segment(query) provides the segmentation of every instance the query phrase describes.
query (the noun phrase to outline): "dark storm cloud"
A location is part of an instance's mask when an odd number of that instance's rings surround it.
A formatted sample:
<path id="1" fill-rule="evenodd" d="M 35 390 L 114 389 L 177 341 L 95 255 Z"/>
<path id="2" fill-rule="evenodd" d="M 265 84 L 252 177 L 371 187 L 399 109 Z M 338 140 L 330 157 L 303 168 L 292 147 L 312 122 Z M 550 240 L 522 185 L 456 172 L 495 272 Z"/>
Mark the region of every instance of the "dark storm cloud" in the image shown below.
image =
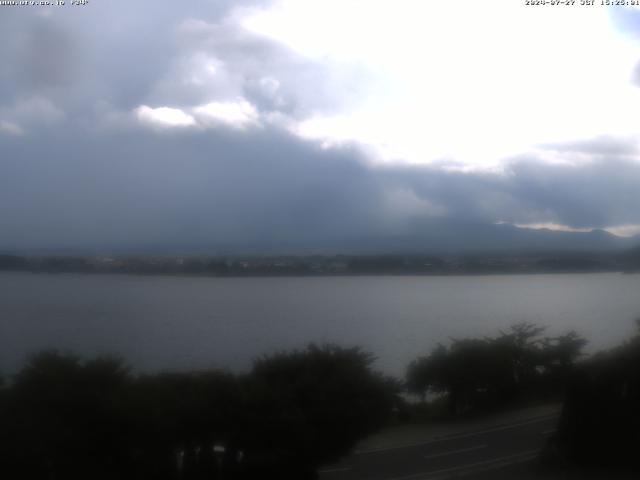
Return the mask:
<path id="1" fill-rule="evenodd" d="M 612 158 L 603 158 L 579 165 L 563 164 L 548 165 L 533 160 L 519 162 L 511 167 L 511 194 L 518 197 L 525 206 L 531 206 L 541 222 L 544 216 L 553 216 L 557 222 L 574 227 L 603 227 L 628 223 L 636 224 L 640 223 L 640 214 L 634 207 L 640 200 L 640 165 L 637 161 Z"/>
<path id="2" fill-rule="evenodd" d="M 262 0 L 190 2 L 177 8 L 175 3 L 115 1 L 97 3 L 88 8 L 51 8 L 48 15 L 41 15 L 45 10 L 23 8 L 4 9 L 0 24 L 4 39 L 0 44 L 0 110 L 4 121 L 15 121 L 10 112 L 35 98 L 51 104 L 82 124 L 101 122 L 106 113 L 128 112 L 144 103 L 151 106 L 190 107 L 214 101 L 233 101 L 243 96 L 262 111 L 275 111 L 297 118 L 316 112 L 330 111 L 353 100 L 364 73 L 354 67 L 322 65 L 304 58 L 277 42 L 250 32 L 241 27 L 234 13 L 243 8 L 257 8 L 271 2 Z M 28 119 L 18 118 L 25 127 Z"/>
<path id="3" fill-rule="evenodd" d="M 0 241 L 0 248 L 145 248 L 208 250 L 316 247 L 338 245 L 345 239 L 408 234 L 415 219 L 436 217 L 487 222 L 537 223 L 554 222 L 576 227 L 601 227 L 640 222 L 640 166 L 635 159 L 636 145 L 631 139 L 601 138 L 544 146 L 540 157 L 512 159 L 501 172 L 454 170 L 445 166 L 373 166 L 356 146 L 322 150 L 315 142 L 302 140 L 263 118 L 274 111 L 293 122 L 316 112 L 332 112 L 347 104 L 361 74 L 355 69 L 315 63 L 270 40 L 243 30 L 233 18 L 232 8 L 257 2 L 190 2 L 177 8 L 175 3 L 109 1 L 80 9 L 53 10 L 48 17 L 20 8 L 3 10 L 0 25 L 4 41 L 0 43 Z M 244 97 L 256 107 L 263 122 L 240 131 L 223 125 L 152 129 L 140 124 L 133 113 L 137 107 L 189 109 L 211 101 L 234 101 Z M 545 157 L 550 153 L 557 158 L 580 162 L 549 163 Z"/>
<path id="4" fill-rule="evenodd" d="M 158 84 L 154 91 L 153 100 L 162 103 L 181 96 L 188 103 L 203 103 L 217 98 L 230 99 L 243 95 L 261 110 L 282 112 L 297 117 L 319 112 L 333 111 L 337 105 L 343 106 L 349 102 L 361 84 L 363 72 L 353 66 L 321 64 L 301 56 L 282 44 L 248 31 L 232 21 L 213 23 L 192 20 L 184 22 L 178 30 L 178 50 L 177 59 L 167 75 Z M 198 71 L 198 66 L 208 60 L 212 61 L 215 72 L 207 78 L 206 72 Z M 199 84 L 192 82 L 185 86 L 185 77 L 192 75 L 206 80 Z"/>
<path id="5" fill-rule="evenodd" d="M 324 70 L 271 41 L 241 30 L 228 16 L 234 7 L 259 5 L 266 2 L 201 2 L 185 5 L 113 1 L 82 9 L 52 9 L 43 15 L 44 10 L 12 9 L 0 22 L 7 39 L 0 51 L 0 75 L 4 85 L 0 102 L 0 138 L 3 154 L 0 165 L 0 225 L 2 246 L 53 247 L 171 244 L 216 245 L 299 241 L 317 236 L 325 238 L 376 229 L 377 195 L 373 192 L 375 181 L 354 152 L 326 152 L 271 127 L 242 134 L 231 130 L 160 133 L 136 127 L 132 110 L 143 104 L 177 106 L 245 96 L 268 111 L 276 107 L 292 112 L 329 105 L 329 83 L 323 80 Z M 215 62 L 216 75 L 199 84 L 184 84 L 208 58 Z M 314 80 L 319 87 L 307 90 Z"/>
<path id="6" fill-rule="evenodd" d="M 577 227 L 595 227 L 640 222 L 640 214 L 635 207 L 640 200 L 640 166 L 633 161 L 601 160 L 580 166 L 543 163 L 535 158 L 513 161 L 503 173 L 465 173 L 430 167 L 370 167 L 357 149 L 324 150 L 271 128 L 244 132 L 225 130 L 160 134 L 145 130 L 86 135 L 80 138 L 48 132 L 36 144 L 17 137 L 4 141 L 5 152 L 0 179 L 0 228 L 3 246 L 29 248 L 58 247 L 126 248 L 151 247 L 206 250 L 323 247 L 340 244 L 341 240 L 408 233 L 406 227 L 419 217 L 444 216 L 451 219 L 489 222 L 506 221 L 517 223 L 555 222 Z M 434 206 L 435 210 L 395 210 L 389 207 L 390 192 L 406 191 Z"/>
<path id="7" fill-rule="evenodd" d="M 149 132 L 140 131 L 74 139 L 71 150 L 69 136 L 45 136 L 38 144 L 12 141 L 7 144 L 9 160 L 4 160 L 0 186 L 0 226 L 5 244 L 30 246 L 130 246 L 145 245 L 215 247 L 233 246 L 292 245 L 369 232 L 376 227 L 380 209 L 377 180 L 352 151 L 327 152 L 277 132 L 263 131 L 246 134 L 231 132 L 184 133 L 179 135 L 156 135 Z"/>
<path id="8" fill-rule="evenodd" d="M 573 227 L 600 228 L 615 225 L 640 223 L 640 213 L 633 206 L 640 202 L 640 164 L 635 160 L 613 157 L 603 157 L 578 164 L 564 163 L 549 163 L 540 158 L 530 157 L 513 160 L 504 166 L 504 172 L 471 172 L 449 171 L 428 167 L 413 167 L 387 173 L 398 182 L 406 182 L 419 196 L 445 208 L 448 216 L 455 218 L 488 222 L 505 221 L 512 223 L 528 224 L 552 222 Z"/>
<path id="9" fill-rule="evenodd" d="M 17 78 L 26 86 L 38 90 L 42 88 L 55 87 L 69 84 L 74 77 L 77 64 L 75 60 L 77 53 L 76 46 L 71 35 L 66 31 L 53 24 L 43 22 L 35 25 L 30 35 L 27 36 L 25 44 L 16 52 L 20 55 L 18 61 L 20 74 Z"/>
<path id="10" fill-rule="evenodd" d="M 192 2 L 178 5 L 173 2 L 131 2 L 124 0 L 111 0 L 107 2 L 96 2 L 84 8 L 3 8 L 0 25 L 3 40 L 0 44 L 0 79 L 4 88 L 0 93 L 0 104 L 12 104 L 18 99 L 34 95 L 46 95 L 50 100 L 77 110 L 87 109 L 98 101 L 109 102 L 118 108 L 127 109 L 132 108 L 143 99 L 155 82 L 165 74 L 176 54 L 175 32 L 178 25 L 189 18 L 198 18 L 214 23 L 222 20 L 232 8 L 268 3 L 260 0 L 232 1 L 223 0 Z"/>

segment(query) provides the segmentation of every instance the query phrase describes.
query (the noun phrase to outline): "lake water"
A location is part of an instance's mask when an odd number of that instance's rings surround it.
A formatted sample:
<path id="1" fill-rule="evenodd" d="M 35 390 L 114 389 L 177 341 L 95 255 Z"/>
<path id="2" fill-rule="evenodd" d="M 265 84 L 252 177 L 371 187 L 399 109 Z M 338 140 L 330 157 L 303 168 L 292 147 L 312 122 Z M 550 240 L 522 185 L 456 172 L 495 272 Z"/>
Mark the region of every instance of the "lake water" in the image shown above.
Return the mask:
<path id="1" fill-rule="evenodd" d="M 635 331 L 634 320 L 640 316 L 640 275 L 615 274 L 455 276 L 439 277 L 409 276 L 248 278 L 153 277 L 118 275 L 56 275 L 0 272 L 0 370 L 9 373 L 19 368 L 26 355 L 44 348 L 69 349 L 82 355 L 109 353 L 120 355 L 139 371 L 195 369 L 214 366 L 239 371 L 249 368 L 252 358 L 275 350 L 303 347 L 309 342 L 332 342 L 347 346 L 358 344 L 378 356 L 376 367 L 389 374 L 402 375 L 407 364 L 414 358 L 429 351 L 435 344 L 456 337 L 494 334 L 516 322 L 526 321 L 548 326 L 549 335 L 575 329 L 590 340 L 590 350 L 616 345 Z"/>

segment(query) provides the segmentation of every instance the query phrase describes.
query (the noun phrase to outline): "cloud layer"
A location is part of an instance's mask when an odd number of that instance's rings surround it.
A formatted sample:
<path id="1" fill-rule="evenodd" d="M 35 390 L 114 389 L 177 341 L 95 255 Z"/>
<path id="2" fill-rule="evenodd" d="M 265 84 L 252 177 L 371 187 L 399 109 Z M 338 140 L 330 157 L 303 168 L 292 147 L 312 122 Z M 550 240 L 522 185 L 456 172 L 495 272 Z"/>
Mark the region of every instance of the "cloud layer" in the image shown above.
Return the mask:
<path id="1" fill-rule="evenodd" d="M 491 223 L 504 222 L 522 225 L 550 224 L 579 229 L 606 228 L 630 231 L 640 223 L 640 169 L 636 134 L 589 135 L 570 141 L 547 141 L 489 168 L 461 164 L 452 158 L 426 164 L 380 163 L 370 146 L 345 138 L 342 142 L 306 134 L 304 128 L 311 119 L 341 114 L 359 103 L 371 72 L 365 64 L 308 57 L 276 39 L 245 28 L 247 16 L 270 6 L 269 2 L 199 2 L 196 7 L 113 1 L 81 9 L 51 9 L 40 13 L 17 8 L 2 10 L 0 29 L 7 41 L 0 43 L 0 199 L 0 248 L 182 249 L 226 251 L 267 248 L 328 247 L 347 239 L 410 234 L 416 219 L 433 218 Z"/>

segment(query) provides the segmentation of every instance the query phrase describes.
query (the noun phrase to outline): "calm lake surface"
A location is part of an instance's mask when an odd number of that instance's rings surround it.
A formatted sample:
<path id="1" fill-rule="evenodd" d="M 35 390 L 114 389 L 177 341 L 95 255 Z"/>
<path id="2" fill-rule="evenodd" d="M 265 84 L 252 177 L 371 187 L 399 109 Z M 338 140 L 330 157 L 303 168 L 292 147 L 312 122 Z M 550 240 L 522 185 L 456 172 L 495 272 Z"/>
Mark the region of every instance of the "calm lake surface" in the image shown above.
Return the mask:
<path id="1" fill-rule="evenodd" d="M 429 351 L 435 344 L 457 337 L 494 334 L 516 322 L 527 321 L 548 326 L 549 335 L 575 329 L 590 340 L 590 350 L 616 345 L 635 331 L 634 320 L 640 316 L 640 275 L 615 274 L 458 276 L 438 277 L 412 276 L 250 278 L 206 278 L 99 275 L 0 273 L 0 371 L 10 373 L 19 368 L 27 354 L 46 348 L 69 349 L 82 355 L 109 353 L 120 355 L 139 371 L 195 369 L 214 366 L 239 371 L 249 368 L 252 358 L 275 350 L 303 347 L 310 342 L 332 342 L 347 346 L 358 344 L 378 356 L 376 367 L 389 374 L 402 375 L 407 364 L 414 358 Z"/>

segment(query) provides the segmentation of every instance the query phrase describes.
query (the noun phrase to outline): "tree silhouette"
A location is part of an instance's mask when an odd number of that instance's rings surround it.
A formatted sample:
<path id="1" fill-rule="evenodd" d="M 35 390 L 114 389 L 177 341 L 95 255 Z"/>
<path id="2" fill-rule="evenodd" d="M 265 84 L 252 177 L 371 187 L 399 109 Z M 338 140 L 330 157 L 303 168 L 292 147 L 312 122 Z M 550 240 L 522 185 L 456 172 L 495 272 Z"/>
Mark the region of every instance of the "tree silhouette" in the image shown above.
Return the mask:
<path id="1" fill-rule="evenodd" d="M 578 358 L 586 342 L 573 331 L 558 337 L 541 337 L 544 328 L 528 323 L 520 323 L 513 326 L 496 337 L 454 339 L 448 347 L 440 344 L 428 355 L 415 360 L 407 367 L 406 382 L 408 390 L 425 398 L 426 393 L 445 394 L 448 400 L 450 413 L 456 415 L 479 408 L 501 405 L 521 398 L 557 392 L 561 389 L 574 361 Z"/>
<path id="2" fill-rule="evenodd" d="M 611 468 L 630 468 L 640 473 L 640 464 L 637 453 L 640 442 L 640 322 L 637 334 L 619 347 L 598 354 L 583 362 L 569 377 L 567 394 L 558 428 L 558 432 L 554 441 L 565 459 L 577 464 L 591 467 L 596 466 Z M 571 348 L 574 339 L 570 338 L 566 342 Z"/>
<path id="3" fill-rule="evenodd" d="M 317 466 L 348 452 L 357 440 L 382 425 L 391 412 L 398 386 L 371 370 L 372 356 L 356 348 L 311 345 L 305 350 L 280 353 L 258 359 L 249 375 L 235 375 L 217 370 L 183 373 L 163 373 L 133 376 L 119 359 L 101 358 L 85 361 L 71 354 L 48 351 L 32 356 L 10 385 L 0 388 L 0 450 L 7 478 L 34 479 L 150 479 L 154 480 L 215 478 L 236 479 L 273 478 L 292 479 L 314 478 Z"/>
<path id="4" fill-rule="evenodd" d="M 343 348 L 333 345 L 316 346 L 311 344 L 305 350 L 288 353 L 279 353 L 258 359 L 250 376 L 250 382 L 255 390 L 250 401 L 260 401 L 260 405 L 253 404 L 254 408 L 261 409 L 260 419 L 252 419 L 251 424 L 264 426 L 257 438 L 267 435 L 273 448 L 278 448 L 314 467 L 348 453 L 357 440 L 377 429 L 389 418 L 395 402 L 399 385 L 370 370 L 374 357 L 358 348 Z"/>
<path id="5" fill-rule="evenodd" d="M 126 430 L 119 420 L 119 397 L 127 381 L 127 371 L 118 360 L 104 358 L 84 363 L 73 355 L 54 352 L 44 352 L 33 357 L 16 377 L 5 403 L 5 412 L 10 421 L 7 425 L 9 441 L 7 458 L 9 467 L 15 470 L 19 478 L 48 478 L 52 476 L 71 479 L 80 478 L 90 470 L 97 469 L 94 478 L 110 478 L 117 466 L 124 463 Z"/>

